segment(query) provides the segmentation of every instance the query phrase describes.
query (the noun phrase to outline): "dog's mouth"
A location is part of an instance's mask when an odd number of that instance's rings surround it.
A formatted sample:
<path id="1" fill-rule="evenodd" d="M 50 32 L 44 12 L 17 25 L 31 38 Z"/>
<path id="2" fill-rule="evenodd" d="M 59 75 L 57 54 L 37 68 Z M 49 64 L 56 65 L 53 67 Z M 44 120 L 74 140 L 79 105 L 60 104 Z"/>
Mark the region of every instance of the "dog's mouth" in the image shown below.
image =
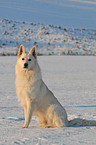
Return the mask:
<path id="1" fill-rule="evenodd" d="M 28 71 L 29 70 L 28 67 L 23 67 L 24 72 L 25 71 Z"/>
<path id="2" fill-rule="evenodd" d="M 24 69 L 28 69 L 29 68 L 24 66 Z"/>

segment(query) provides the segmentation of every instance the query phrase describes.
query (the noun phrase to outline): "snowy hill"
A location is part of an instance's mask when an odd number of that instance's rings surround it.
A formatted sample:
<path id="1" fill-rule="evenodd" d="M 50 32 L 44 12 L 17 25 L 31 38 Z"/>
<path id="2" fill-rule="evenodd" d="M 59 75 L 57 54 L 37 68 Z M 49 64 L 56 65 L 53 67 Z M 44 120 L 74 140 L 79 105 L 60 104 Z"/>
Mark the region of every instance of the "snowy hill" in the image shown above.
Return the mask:
<path id="1" fill-rule="evenodd" d="M 0 0 L 0 55 L 15 55 L 20 44 L 23 43 L 26 47 L 30 48 L 33 45 L 37 45 L 38 49 L 38 54 L 41 55 L 65 55 L 69 54 L 76 55 L 96 55 L 96 0 L 58 0 L 24 0 Z"/>
<path id="2" fill-rule="evenodd" d="M 83 28 L 83 29 L 72 28 L 68 28 L 60 26 L 49 25 L 45 25 L 38 23 L 32 23 L 24 21 L 20 22 L 11 20 L 3 19 L 1 20 L 0 21 L 0 55 L 16 55 L 17 52 L 20 44 L 24 44 L 25 47 L 30 49 L 33 45 L 36 45 L 38 50 L 38 55 L 96 55 L 96 30 L 92 29 L 87 29 Z"/>

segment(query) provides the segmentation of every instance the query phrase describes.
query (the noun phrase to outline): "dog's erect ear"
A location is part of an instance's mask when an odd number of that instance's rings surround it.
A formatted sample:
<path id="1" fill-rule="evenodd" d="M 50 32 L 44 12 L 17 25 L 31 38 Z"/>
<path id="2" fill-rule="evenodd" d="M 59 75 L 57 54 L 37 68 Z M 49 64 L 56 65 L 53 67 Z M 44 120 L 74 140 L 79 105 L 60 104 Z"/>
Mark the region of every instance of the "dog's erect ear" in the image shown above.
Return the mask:
<path id="1" fill-rule="evenodd" d="M 29 54 L 31 54 L 36 58 L 37 57 L 36 50 L 36 46 L 33 46 L 30 51 Z"/>
<path id="2" fill-rule="evenodd" d="M 25 53 L 25 49 L 23 45 L 21 44 L 19 48 L 18 55 L 19 56 L 23 53 Z"/>

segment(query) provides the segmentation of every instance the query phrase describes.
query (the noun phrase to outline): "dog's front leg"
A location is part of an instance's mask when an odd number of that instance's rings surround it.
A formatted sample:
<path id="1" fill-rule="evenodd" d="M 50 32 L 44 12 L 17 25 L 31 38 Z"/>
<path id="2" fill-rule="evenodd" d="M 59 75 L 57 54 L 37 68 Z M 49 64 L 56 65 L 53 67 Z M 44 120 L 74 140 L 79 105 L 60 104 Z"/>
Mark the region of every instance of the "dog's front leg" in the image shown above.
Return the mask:
<path id="1" fill-rule="evenodd" d="M 23 128 L 28 128 L 29 124 L 31 120 L 32 115 L 34 107 L 33 101 L 32 103 L 29 99 L 29 101 L 27 101 L 27 104 L 25 108 L 24 106 L 25 118 L 25 122 Z"/>

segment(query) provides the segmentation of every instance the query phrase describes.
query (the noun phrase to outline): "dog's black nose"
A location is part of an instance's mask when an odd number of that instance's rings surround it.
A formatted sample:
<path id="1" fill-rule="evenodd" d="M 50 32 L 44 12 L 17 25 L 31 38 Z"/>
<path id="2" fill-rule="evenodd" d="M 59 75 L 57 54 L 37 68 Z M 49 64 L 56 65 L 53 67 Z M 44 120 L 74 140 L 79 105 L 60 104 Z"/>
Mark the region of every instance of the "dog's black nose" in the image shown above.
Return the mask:
<path id="1" fill-rule="evenodd" d="M 24 63 L 24 67 L 27 68 L 28 67 L 28 63 Z"/>

